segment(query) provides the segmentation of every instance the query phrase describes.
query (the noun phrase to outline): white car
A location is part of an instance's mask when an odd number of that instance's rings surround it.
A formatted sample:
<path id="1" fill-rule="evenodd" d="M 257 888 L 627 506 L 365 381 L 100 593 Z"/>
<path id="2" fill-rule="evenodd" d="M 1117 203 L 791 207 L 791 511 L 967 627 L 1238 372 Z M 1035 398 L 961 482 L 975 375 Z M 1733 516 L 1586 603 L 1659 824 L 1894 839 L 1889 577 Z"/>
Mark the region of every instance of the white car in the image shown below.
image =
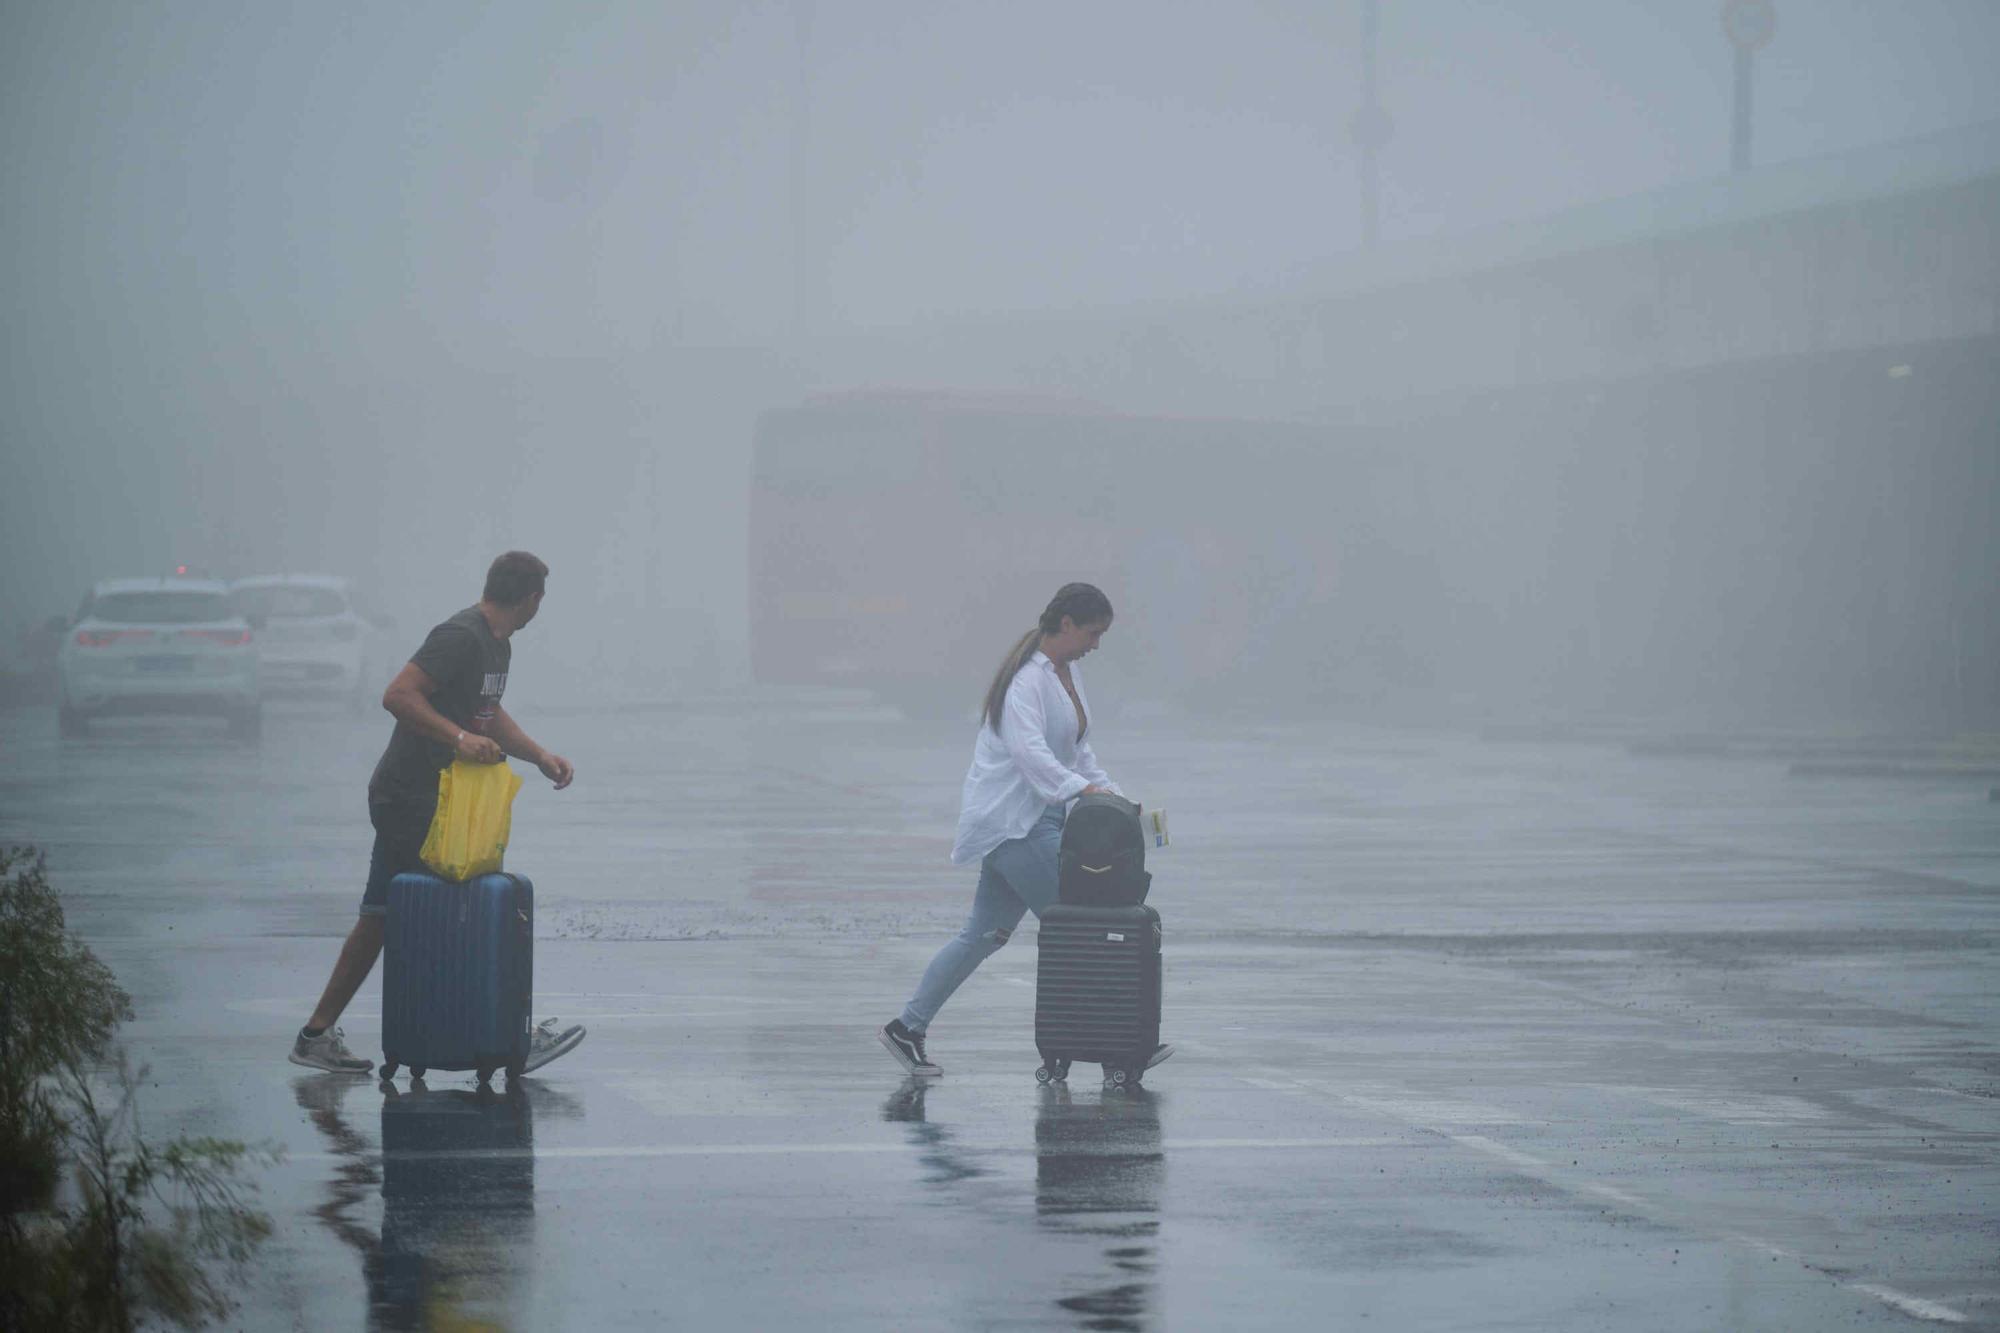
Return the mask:
<path id="1" fill-rule="evenodd" d="M 354 610 L 347 580 L 335 576 L 302 574 L 255 576 L 238 579 L 229 586 L 234 608 L 246 617 L 254 629 L 266 692 L 321 696 L 368 703 L 373 683 L 368 673 L 375 628 Z"/>
<path id="2" fill-rule="evenodd" d="M 178 577 L 109 580 L 96 584 L 67 629 L 56 659 L 60 685 L 59 726 L 64 737 L 85 735 L 89 719 L 106 715 L 161 712 L 221 715 L 228 718 L 232 734 L 251 739 L 261 733 L 259 667 L 250 623 L 231 606 L 227 585 L 217 581 Z"/>

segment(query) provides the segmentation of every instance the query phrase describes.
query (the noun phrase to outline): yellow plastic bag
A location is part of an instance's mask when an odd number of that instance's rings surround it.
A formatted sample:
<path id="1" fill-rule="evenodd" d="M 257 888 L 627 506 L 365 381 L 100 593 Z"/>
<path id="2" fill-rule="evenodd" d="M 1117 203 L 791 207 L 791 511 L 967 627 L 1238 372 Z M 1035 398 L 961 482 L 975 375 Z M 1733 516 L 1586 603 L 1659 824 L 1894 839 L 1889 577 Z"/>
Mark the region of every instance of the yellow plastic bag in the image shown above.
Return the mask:
<path id="1" fill-rule="evenodd" d="M 437 808 L 419 855 L 422 862 L 447 880 L 460 881 L 501 870 L 511 825 L 511 803 L 524 782 L 504 761 L 496 764 L 475 764 L 456 760 L 439 774 Z"/>

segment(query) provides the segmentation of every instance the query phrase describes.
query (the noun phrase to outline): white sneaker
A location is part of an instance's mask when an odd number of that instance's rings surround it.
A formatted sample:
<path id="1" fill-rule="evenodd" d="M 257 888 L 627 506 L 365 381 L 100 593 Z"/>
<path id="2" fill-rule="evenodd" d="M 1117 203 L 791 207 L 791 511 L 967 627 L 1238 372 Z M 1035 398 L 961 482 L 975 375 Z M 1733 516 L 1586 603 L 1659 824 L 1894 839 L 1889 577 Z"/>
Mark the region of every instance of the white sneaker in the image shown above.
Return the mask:
<path id="1" fill-rule="evenodd" d="M 523 1073 L 532 1072 L 574 1049 L 585 1038 L 586 1030 L 582 1025 L 573 1025 L 559 1033 L 556 1029 L 557 1019 L 551 1018 L 542 1021 L 531 1034 L 529 1051 L 523 1066 Z"/>
<path id="2" fill-rule="evenodd" d="M 301 1029 L 289 1056 L 292 1063 L 329 1072 L 364 1075 L 373 1069 L 373 1063 L 357 1056 L 345 1046 L 343 1029 L 336 1025 L 311 1038 Z"/>

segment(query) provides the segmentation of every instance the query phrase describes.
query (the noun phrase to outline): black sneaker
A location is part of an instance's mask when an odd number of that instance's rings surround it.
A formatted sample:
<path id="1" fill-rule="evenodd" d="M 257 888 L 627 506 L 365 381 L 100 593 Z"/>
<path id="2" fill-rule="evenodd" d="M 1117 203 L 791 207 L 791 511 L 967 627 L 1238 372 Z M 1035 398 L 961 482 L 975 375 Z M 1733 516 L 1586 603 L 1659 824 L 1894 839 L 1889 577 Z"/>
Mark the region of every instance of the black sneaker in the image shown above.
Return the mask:
<path id="1" fill-rule="evenodd" d="M 878 1034 L 880 1041 L 911 1075 L 918 1077 L 936 1077 L 942 1074 L 942 1069 L 928 1060 L 924 1047 L 924 1034 L 912 1031 L 898 1018 L 884 1026 Z"/>

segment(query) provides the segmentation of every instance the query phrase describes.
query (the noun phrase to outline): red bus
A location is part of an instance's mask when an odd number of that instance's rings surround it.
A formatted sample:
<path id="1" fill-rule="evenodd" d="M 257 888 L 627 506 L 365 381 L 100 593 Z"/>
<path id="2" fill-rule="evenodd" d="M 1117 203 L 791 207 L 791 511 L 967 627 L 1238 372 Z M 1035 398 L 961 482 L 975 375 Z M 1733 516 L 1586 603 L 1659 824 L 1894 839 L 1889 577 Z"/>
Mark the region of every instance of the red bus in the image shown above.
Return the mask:
<path id="1" fill-rule="evenodd" d="M 762 683 L 858 685 L 919 711 L 972 712 L 1001 653 L 1064 581 L 1083 580 L 1103 586 L 1120 614 L 1109 649 L 1091 662 L 1093 679 L 1116 679 L 1120 699 L 1193 700 L 1235 690 L 1306 681 L 1326 638 L 1316 632 L 1343 582 L 1351 596 L 1382 579 L 1355 580 L 1353 566 L 1382 558 L 1367 539 L 1407 503 L 1407 474 L 1382 450 L 1341 443 L 1330 426 L 1132 416 L 1047 400 L 916 393 L 867 393 L 822 398 L 763 416 L 754 441 L 750 526 L 750 642 L 753 672 Z M 1356 641 L 1399 653 L 1402 635 L 1359 635 L 1346 641 L 1347 657 L 1367 656 Z"/>
<path id="2" fill-rule="evenodd" d="M 1369 716 L 1645 715 L 1699 722 L 1991 728 L 2000 718 L 2000 545 L 1992 505 L 2000 484 L 2000 339 L 1981 337 L 1901 347 L 1846 350 L 1610 380 L 1411 398 L 1356 407 L 1343 421 L 1313 424 L 1145 417 L 1045 401 L 879 393 L 827 398 L 763 416 L 754 443 L 750 550 L 752 667 L 761 681 L 863 685 L 906 706 L 971 715 L 997 658 L 1063 581 L 1099 583 L 1118 610 L 1117 626 L 1089 671 L 1109 707 L 1151 700 L 1275 715 L 1298 707 Z"/>

